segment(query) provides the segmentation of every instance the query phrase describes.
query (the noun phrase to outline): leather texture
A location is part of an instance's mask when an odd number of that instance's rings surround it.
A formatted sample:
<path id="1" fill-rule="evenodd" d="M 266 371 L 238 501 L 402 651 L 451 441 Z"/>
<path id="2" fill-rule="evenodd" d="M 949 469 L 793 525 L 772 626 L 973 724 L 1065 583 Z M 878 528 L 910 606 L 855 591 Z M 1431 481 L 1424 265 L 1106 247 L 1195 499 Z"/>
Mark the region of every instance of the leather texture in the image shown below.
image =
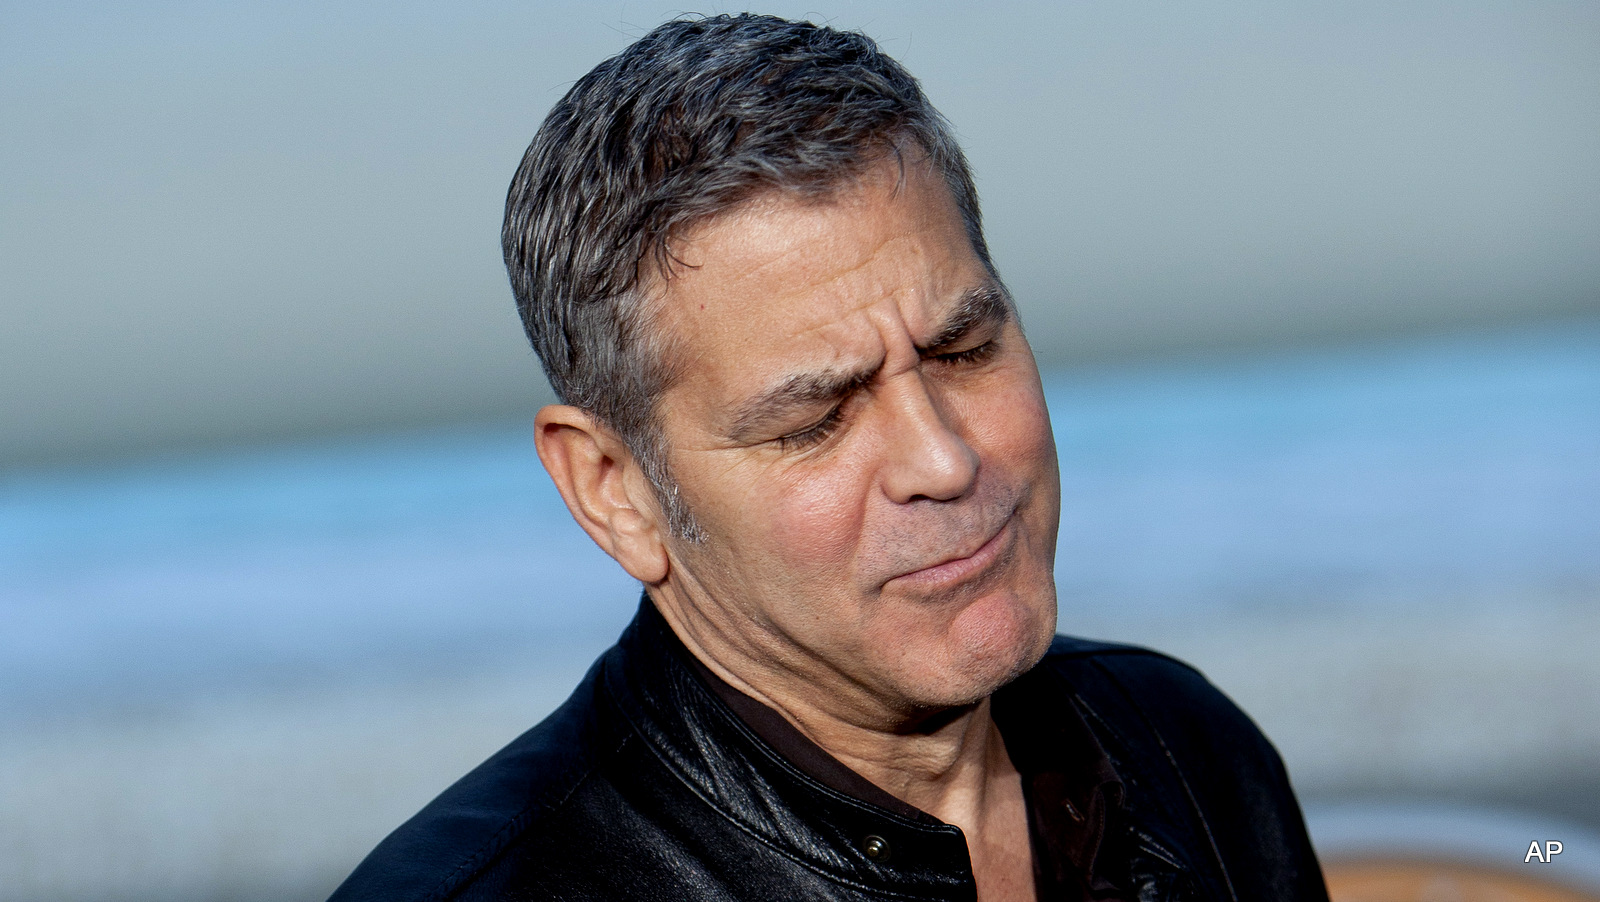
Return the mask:
<path id="1" fill-rule="evenodd" d="M 619 641 L 599 659 L 569 699 L 549 717 L 465 777 L 381 843 L 334 894 L 330 902 L 411 902 L 459 900 L 974 900 L 976 896 L 965 839 L 958 828 L 929 819 L 914 820 L 831 789 L 805 775 L 769 747 L 694 675 L 685 649 L 647 601 Z M 1123 804 L 1111 813 L 1097 864 L 1129 900 L 1328 900 L 1324 884 L 1279 756 L 1252 722 L 1194 669 L 1150 650 L 1058 636 L 1041 664 L 996 694 L 995 706 L 1045 719 L 1075 705 L 1123 780 Z"/>

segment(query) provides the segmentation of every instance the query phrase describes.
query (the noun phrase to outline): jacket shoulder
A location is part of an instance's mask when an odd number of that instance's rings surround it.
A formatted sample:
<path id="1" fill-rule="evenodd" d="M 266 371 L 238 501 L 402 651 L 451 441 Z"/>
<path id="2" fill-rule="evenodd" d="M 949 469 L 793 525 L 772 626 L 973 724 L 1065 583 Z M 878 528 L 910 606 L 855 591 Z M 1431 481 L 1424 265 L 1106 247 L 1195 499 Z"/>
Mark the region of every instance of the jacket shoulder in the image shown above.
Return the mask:
<path id="1" fill-rule="evenodd" d="M 1282 780 L 1283 767 L 1276 752 L 1254 721 L 1197 668 L 1168 654 L 1144 647 L 1057 635 L 1039 667 L 1065 680 L 1090 710 L 1120 725 L 1125 735 L 1149 734 L 1165 757 L 1174 756 L 1176 765 L 1183 771 L 1226 769 L 1248 772 L 1253 771 L 1274 782 Z"/>
<path id="2" fill-rule="evenodd" d="M 545 719 L 463 777 L 382 841 L 331 896 L 329 902 L 431 902 L 448 899 L 474 880 L 510 844 L 561 809 L 592 775 L 607 750 L 596 699 L 601 661 L 593 667 L 569 698 Z"/>
<path id="3" fill-rule="evenodd" d="M 1243 712 L 1196 667 L 1169 654 L 1146 647 L 1063 635 L 1057 635 L 1040 663 L 1041 668 L 1066 678 L 1079 690 L 1089 692 L 1114 688 L 1147 713 L 1160 709 L 1181 715 L 1204 707 L 1207 717 L 1222 711 L 1235 712 L 1255 731 Z"/>
<path id="4" fill-rule="evenodd" d="M 1096 708 L 1129 706 L 1148 725 L 1189 746 L 1229 745 L 1236 753 L 1240 744 L 1269 753 L 1276 763 L 1276 755 L 1255 723 L 1196 667 L 1168 654 L 1145 647 L 1057 635 L 1041 663 L 1042 668 L 1064 678 Z"/>
<path id="5" fill-rule="evenodd" d="M 1206 840 L 1204 858 L 1213 857 L 1227 886 L 1240 898 L 1326 900 L 1326 891 L 1288 775 L 1277 750 L 1249 716 L 1195 667 L 1164 653 L 1143 647 L 1058 636 L 1040 666 L 1066 681 L 1092 717 L 1120 737 L 1125 750 L 1141 760 L 1143 773 L 1165 787 L 1160 802 L 1166 809 L 1189 809 Z"/>

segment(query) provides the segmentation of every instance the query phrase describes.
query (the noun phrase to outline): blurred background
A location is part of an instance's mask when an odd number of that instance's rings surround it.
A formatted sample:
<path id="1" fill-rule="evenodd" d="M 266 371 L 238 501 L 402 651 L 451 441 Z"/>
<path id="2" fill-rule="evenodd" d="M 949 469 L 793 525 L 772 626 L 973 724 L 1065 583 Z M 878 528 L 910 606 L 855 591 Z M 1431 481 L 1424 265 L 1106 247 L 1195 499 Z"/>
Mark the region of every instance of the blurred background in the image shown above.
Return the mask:
<path id="1" fill-rule="evenodd" d="M 506 183 L 545 112 L 580 74 L 682 8 L 641 3 L 231 4 L 198 2 L 0 4 L 0 900 L 319 900 L 388 830 L 555 705 L 632 614 L 638 589 L 572 525 L 532 452 L 531 416 L 550 395 L 517 322 L 496 244 Z M 771 3 L 762 10 L 864 30 L 910 67 L 957 129 L 976 169 L 992 246 L 1041 358 L 1062 461 L 1064 515 L 1058 562 L 1062 631 L 1159 646 L 1196 664 L 1254 715 L 1283 752 L 1322 849 L 1469 836 L 1488 863 L 1523 866 L 1529 840 L 1573 839 L 1546 875 L 1598 866 L 1600 744 L 1600 8 L 1590 2 L 1097 4 Z"/>

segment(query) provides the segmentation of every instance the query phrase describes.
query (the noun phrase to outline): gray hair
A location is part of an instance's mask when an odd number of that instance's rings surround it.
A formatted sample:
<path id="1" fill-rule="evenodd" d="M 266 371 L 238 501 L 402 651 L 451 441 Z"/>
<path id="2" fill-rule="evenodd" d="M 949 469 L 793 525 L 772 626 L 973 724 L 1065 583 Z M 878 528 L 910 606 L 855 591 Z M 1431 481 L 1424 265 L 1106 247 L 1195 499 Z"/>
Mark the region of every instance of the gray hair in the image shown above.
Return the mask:
<path id="1" fill-rule="evenodd" d="M 525 330 L 557 395 L 619 434 L 654 487 L 674 535 L 697 541 L 705 539 L 671 477 L 656 412 L 658 398 L 677 376 L 671 338 L 653 325 L 657 306 L 647 302 L 648 290 L 671 277 L 671 239 L 759 194 L 776 190 L 821 199 L 908 143 L 920 149 L 946 180 L 977 256 L 993 272 L 969 166 L 943 117 L 932 107 L 911 75 L 862 34 L 766 16 L 746 15 L 680 19 L 665 23 L 582 77 L 552 109 L 525 154 L 509 189 L 502 238 L 505 260 Z"/>

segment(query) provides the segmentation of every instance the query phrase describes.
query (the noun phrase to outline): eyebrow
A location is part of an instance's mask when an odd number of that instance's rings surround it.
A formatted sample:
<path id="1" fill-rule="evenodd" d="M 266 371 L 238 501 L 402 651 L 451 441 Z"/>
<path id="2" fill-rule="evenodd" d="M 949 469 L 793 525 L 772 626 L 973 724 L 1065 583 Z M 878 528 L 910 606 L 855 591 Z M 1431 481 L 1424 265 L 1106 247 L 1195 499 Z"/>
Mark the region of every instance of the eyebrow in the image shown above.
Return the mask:
<path id="1" fill-rule="evenodd" d="M 775 422 L 780 422 L 793 411 L 821 402 L 842 399 L 871 383 L 881 366 L 881 362 L 869 368 L 853 370 L 827 370 L 789 375 L 779 383 L 739 406 L 727 434 L 736 441 L 743 441 Z M 984 325 L 1002 325 L 1012 317 L 1009 296 L 998 285 L 987 285 L 966 292 L 929 341 L 916 345 L 919 355 L 926 357 L 942 353 Z"/>
<path id="2" fill-rule="evenodd" d="M 953 311 L 949 314 L 933 338 L 916 347 L 923 356 L 937 354 L 947 350 L 981 327 L 991 325 L 996 326 L 1003 325 L 1011 318 L 1011 306 L 1009 298 L 1003 289 L 994 284 L 966 291 Z"/>

